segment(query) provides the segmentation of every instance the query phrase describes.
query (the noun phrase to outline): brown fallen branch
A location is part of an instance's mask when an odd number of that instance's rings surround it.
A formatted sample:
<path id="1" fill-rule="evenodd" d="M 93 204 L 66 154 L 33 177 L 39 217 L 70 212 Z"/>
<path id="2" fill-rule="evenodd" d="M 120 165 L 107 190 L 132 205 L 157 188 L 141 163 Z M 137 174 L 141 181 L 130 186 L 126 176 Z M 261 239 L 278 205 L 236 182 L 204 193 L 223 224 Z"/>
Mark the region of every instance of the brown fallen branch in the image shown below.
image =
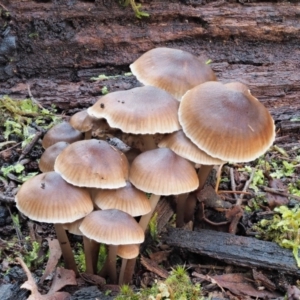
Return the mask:
<path id="1" fill-rule="evenodd" d="M 8 204 L 14 203 L 14 201 L 15 201 L 13 197 L 11 197 L 7 196 L 2 193 L 0 193 L 0 202 Z"/>
<path id="2" fill-rule="evenodd" d="M 298 201 L 300 201 L 300 197 L 295 195 L 284 192 L 285 191 L 278 190 L 264 186 L 262 186 L 262 189 L 266 192 L 272 193 L 275 194 L 286 197 L 290 197 Z"/>
<path id="3" fill-rule="evenodd" d="M 227 233 L 201 229 L 197 231 L 188 231 L 176 228 L 168 228 L 168 232 L 163 237 L 163 242 L 170 246 L 181 248 L 190 252 L 211 257 L 234 265 L 252 268 L 262 268 L 276 270 L 279 272 L 300 276 L 300 271 L 297 267 L 295 260 L 291 251 L 283 248 L 274 243 L 260 240 L 253 238 L 234 235 Z"/>

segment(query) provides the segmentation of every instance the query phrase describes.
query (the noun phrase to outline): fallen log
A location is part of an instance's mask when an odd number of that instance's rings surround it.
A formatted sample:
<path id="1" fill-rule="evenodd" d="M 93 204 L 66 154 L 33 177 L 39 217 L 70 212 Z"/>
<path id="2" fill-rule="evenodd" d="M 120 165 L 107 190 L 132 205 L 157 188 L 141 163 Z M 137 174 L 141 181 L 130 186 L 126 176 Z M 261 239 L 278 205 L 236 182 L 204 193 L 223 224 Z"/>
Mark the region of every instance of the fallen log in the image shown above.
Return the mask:
<path id="1" fill-rule="evenodd" d="M 178 247 L 194 253 L 207 256 L 226 262 L 226 263 L 244 267 L 270 269 L 280 272 L 293 275 L 300 275 L 300 269 L 298 269 L 294 258 L 291 251 L 283 248 L 274 243 L 247 237 L 232 235 L 232 234 L 203 229 L 196 231 L 190 231 L 174 228 L 168 228 L 168 232 L 163 237 L 165 243 L 169 245 L 169 246 Z"/>

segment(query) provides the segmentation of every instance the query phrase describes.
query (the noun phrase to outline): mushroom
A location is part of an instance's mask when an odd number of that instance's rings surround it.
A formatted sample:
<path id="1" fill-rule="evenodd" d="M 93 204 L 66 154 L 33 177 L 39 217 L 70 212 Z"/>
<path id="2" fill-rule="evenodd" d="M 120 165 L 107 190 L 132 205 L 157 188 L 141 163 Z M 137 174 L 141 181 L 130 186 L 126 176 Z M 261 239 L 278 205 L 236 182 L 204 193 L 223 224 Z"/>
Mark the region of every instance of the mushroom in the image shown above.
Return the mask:
<path id="1" fill-rule="evenodd" d="M 110 209 L 117 209 L 125 212 L 129 214 L 134 217 L 143 215 L 148 213 L 152 210 L 148 199 L 145 193 L 137 189 L 127 180 L 126 186 L 118 189 L 99 189 L 93 193 L 93 200 L 97 207 L 103 210 Z"/>
<path id="2" fill-rule="evenodd" d="M 179 103 L 170 94 L 163 90 L 152 86 L 144 86 L 125 91 L 121 91 L 110 93 L 99 99 L 92 107 L 88 108 L 88 114 L 97 118 L 105 118 L 110 126 L 121 130 L 126 133 L 138 134 L 142 134 L 146 150 L 154 149 L 156 146 L 151 135 L 158 133 L 170 133 L 180 129 L 180 126 L 178 120 L 178 111 Z"/>
<path id="3" fill-rule="evenodd" d="M 22 185 L 15 198 L 17 208 L 22 213 L 31 219 L 39 222 L 54 223 L 55 230 L 62 249 L 62 253 L 65 261 L 66 268 L 71 268 L 77 275 L 78 273 L 71 247 L 65 231 L 62 224 L 73 222 L 84 217 L 93 210 L 93 204 L 88 191 L 85 189 L 73 186 L 63 180 L 61 176 L 55 172 L 47 172 L 31 178 Z"/>
<path id="4" fill-rule="evenodd" d="M 72 184 L 77 186 L 113 189 L 122 187 L 126 185 L 126 181 L 128 177 L 128 162 L 126 156 L 121 152 L 108 144 L 107 142 L 93 139 L 89 140 L 79 141 L 70 145 L 60 153 L 55 162 L 54 169 L 67 181 Z"/>
<path id="5" fill-rule="evenodd" d="M 100 120 L 92 117 L 88 114 L 86 109 L 76 113 L 71 117 L 69 121 L 71 126 L 77 130 L 84 133 L 84 137 L 87 141 L 87 139 L 91 139 L 92 131 L 93 130 L 101 128 L 104 129 L 108 129 L 109 127 L 107 123 L 104 119 Z"/>
<path id="6" fill-rule="evenodd" d="M 209 65 L 197 57 L 187 52 L 182 50 L 160 47 L 146 52 L 133 63 L 130 66 L 131 72 L 136 76 L 138 80 L 145 85 L 155 86 L 165 90 L 171 94 L 179 101 L 185 92 L 198 85 L 207 81 L 215 81 L 216 77 Z"/>
<path id="7" fill-rule="evenodd" d="M 79 131 L 75 129 L 67 122 L 63 122 L 58 124 L 57 124 L 50 129 L 45 135 L 42 141 L 42 145 L 44 149 L 45 149 L 58 142 L 62 141 L 70 143 L 81 140 L 84 138 L 83 134 Z"/>
<path id="8" fill-rule="evenodd" d="M 85 236 L 100 243 L 103 243 L 109 245 L 109 251 L 104 274 L 107 270 L 110 280 L 115 284 L 117 280 L 116 269 L 116 257 L 118 245 L 139 244 L 144 241 L 144 231 L 131 215 L 116 209 L 110 209 L 108 210 L 94 211 L 84 218 L 79 228 Z"/>
<path id="9" fill-rule="evenodd" d="M 245 93 L 222 84 L 218 82 L 206 82 L 190 90 L 184 95 L 180 104 L 179 113 L 179 119 L 185 134 L 190 140 L 209 155 L 225 161 L 238 162 L 247 162 L 255 159 L 264 153 L 273 143 L 275 136 L 275 128 L 273 119 L 267 109 L 255 98 L 250 94 Z"/>
<path id="10" fill-rule="evenodd" d="M 62 141 L 54 144 L 47 148 L 42 155 L 39 162 L 39 169 L 43 172 L 45 173 L 46 172 L 54 171 L 54 164 L 57 157 L 62 151 L 64 149 L 69 145 L 69 143 Z"/>
<path id="11" fill-rule="evenodd" d="M 193 163 L 204 165 L 220 165 L 226 163 L 219 159 L 210 156 L 200 149 L 188 139 L 182 130 L 173 133 L 165 136 L 158 145 L 158 147 L 165 147 L 169 148 L 177 154 Z M 189 214 L 193 213 L 194 209 L 191 205 L 190 212 L 185 209 L 186 200 L 189 194 L 185 193 L 177 196 L 176 215 L 176 226 L 181 228 L 184 224 L 184 219 L 185 213 Z M 203 179 L 203 172 L 199 172 L 199 185 L 203 186 L 203 180 L 205 181 L 206 177 Z"/>

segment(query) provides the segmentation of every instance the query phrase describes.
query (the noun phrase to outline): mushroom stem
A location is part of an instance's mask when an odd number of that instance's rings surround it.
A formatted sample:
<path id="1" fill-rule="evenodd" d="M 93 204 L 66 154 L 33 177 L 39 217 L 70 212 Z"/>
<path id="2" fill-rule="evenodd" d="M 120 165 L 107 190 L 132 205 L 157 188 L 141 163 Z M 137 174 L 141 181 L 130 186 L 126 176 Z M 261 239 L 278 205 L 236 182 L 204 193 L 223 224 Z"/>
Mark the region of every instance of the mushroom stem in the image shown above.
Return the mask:
<path id="1" fill-rule="evenodd" d="M 84 236 L 83 237 L 84 248 L 86 267 L 86 273 L 93 274 L 95 274 L 97 271 L 97 264 L 99 249 L 99 243 Z"/>
<path id="2" fill-rule="evenodd" d="M 129 259 L 124 259 L 123 257 L 121 267 L 119 275 L 119 285 L 123 285 L 124 284 L 123 279 L 124 281 L 124 275 L 128 260 Z"/>
<path id="3" fill-rule="evenodd" d="M 139 222 L 139 224 L 143 229 L 145 232 L 155 209 L 158 202 L 160 198 L 160 195 L 158 195 L 152 194 L 149 200 L 151 207 L 151 211 L 147 214 L 142 216 Z M 125 269 L 123 282 L 124 284 L 128 284 L 131 280 L 133 275 L 136 263 L 136 258 L 132 258 L 134 259 L 129 259 L 127 262 L 126 268 Z"/>
<path id="4" fill-rule="evenodd" d="M 145 232 L 155 209 L 158 202 L 160 198 L 160 195 L 158 195 L 152 194 L 149 200 L 151 207 L 151 211 L 147 214 L 142 216 L 139 222 L 139 225 L 142 227 Z"/>
<path id="5" fill-rule="evenodd" d="M 179 228 L 184 226 L 184 219 L 186 203 L 187 198 L 189 194 L 187 193 L 182 194 L 178 195 L 177 199 L 176 210 L 176 227 Z"/>
<path id="6" fill-rule="evenodd" d="M 109 245 L 108 250 L 108 254 L 105 262 L 99 274 L 102 277 L 109 277 L 112 284 L 116 284 L 117 282 L 116 263 L 116 259 L 118 246 L 113 245 Z"/>
<path id="7" fill-rule="evenodd" d="M 197 192 L 198 192 L 203 188 L 208 177 L 213 167 L 213 165 L 202 165 L 198 172 L 199 184 L 199 188 L 198 186 Z"/>
<path id="8" fill-rule="evenodd" d="M 142 136 L 143 138 L 144 147 L 144 151 L 152 150 L 157 148 L 157 146 L 153 138 L 153 135 L 152 135 L 147 134 Z"/>
<path id="9" fill-rule="evenodd" d="M 187 223 L 193 220 L 196 206 L 197 202 L 196 194 L 195 192 L 191 192 L 188 196 L 185 202 L 184 217 L 184 222 Z"/>
<path id="10" fill-rule="evenodd" d="M 78 278 L 79 274 L 74 257 L 66 232 L 62 225 L 63 224 L 54 224 L 55 229 L 58 241 L 59 241 L 65 263 L 65 267 L 74 271 Z"/>
<path id="11" fill-rule="evenodd" d="M 87 140 L 91 139 L 92 135 L 92 129 L 90 129 L 90 130 L 85 132 L 84 135 L 84 139 Z"/>

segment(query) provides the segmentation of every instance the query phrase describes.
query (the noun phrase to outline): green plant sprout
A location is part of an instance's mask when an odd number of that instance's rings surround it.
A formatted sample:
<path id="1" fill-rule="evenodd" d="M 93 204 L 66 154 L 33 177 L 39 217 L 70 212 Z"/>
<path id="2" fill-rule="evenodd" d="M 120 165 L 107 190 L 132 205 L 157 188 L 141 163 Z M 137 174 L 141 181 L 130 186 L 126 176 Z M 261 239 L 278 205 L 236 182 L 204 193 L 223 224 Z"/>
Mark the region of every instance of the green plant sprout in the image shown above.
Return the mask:
<path id="1" fill-rule="evenodd" d="M 148 17 L 151 15 L 148 13 L 140 10 L 142 5 L 140 4 L 136 4 L 135 0 L 121 0 L 119 1 L 122 5 L 127 6 L 130 4 L 134 12 L 136 17 L 140 19 L 143 17 Z"/>
<path id="2" fill-rule="evenodd" d="M 84 250 L 81 243 L 76 243 L 75 247 L 73 248 L 76 248 L 76 252 L 74 249 L 74 258 L 79 272 L 84 272 L 86 269 L 85 255 Z"/>
<path id="3" fill-rule="evenodd" d="M 262 239 L 275 242 L 281 246 L 285 248 L 292 249 L 297 264 L 300 268 L 300 259 L 298 255 L 300 244 L 300 207 L 298 206 L 291 209 L 285 206 L 281 206 L 273 210 L 279 214 L 274 215 L 272 220 L 264 219 L 252 227 L 258 233 L 258 237 Z"/>
<path id="4" fill-rule="evenodd" d="M 96 77 L 92 77 L 89 79 L 97 81 L 102 81 L 110 79 L 114 79 L 119 78 L 123 76 L 130 76 L 133 74 L 130 72 L 126 72 L 128 73 L 124 73 L 123 75 L 116 75 L 108 76 L 104 74 L 100 74 L 100 75 Z"/>
<path id="5" fill-rule="evenodd" d="M 158 237 L 157 220 L 157 215 L 158 217 L 157 211 L 151 218 L 151 219 L 148 226 L 149 226 L 149 231 L 151 238 L 152 236 L 153 241 L 157 241 Z"/>
<path id="6" fill-rule="evenodd" d="M 213 60 L 209 59 L 204 63 L 207 65 L 211 64 L 213 62 L 211 61 Z"/>
<path id="7" fill-rule="evenodd" d="M 101 90 L 102 94 L 105 95 L 109 93 L 107 86 L 104 86 Z"/>
<path id="8" fill-rule="evenodd" d="M 154 285 L 149 288 L 145 288 L 135 293 L 128 285 L 121 286 L 120 293 L 115 299 L 118 300 L 154 300 L 158 299 L 165 300 L 199 300 L 204 299 L 201 294 L 201 288 L 199 284 L 193 284 L 190 279 L 186 269 L 184 266 L 178 266 L 172 270 L 169 277 L 164 281 L 155 281 Z"/>

